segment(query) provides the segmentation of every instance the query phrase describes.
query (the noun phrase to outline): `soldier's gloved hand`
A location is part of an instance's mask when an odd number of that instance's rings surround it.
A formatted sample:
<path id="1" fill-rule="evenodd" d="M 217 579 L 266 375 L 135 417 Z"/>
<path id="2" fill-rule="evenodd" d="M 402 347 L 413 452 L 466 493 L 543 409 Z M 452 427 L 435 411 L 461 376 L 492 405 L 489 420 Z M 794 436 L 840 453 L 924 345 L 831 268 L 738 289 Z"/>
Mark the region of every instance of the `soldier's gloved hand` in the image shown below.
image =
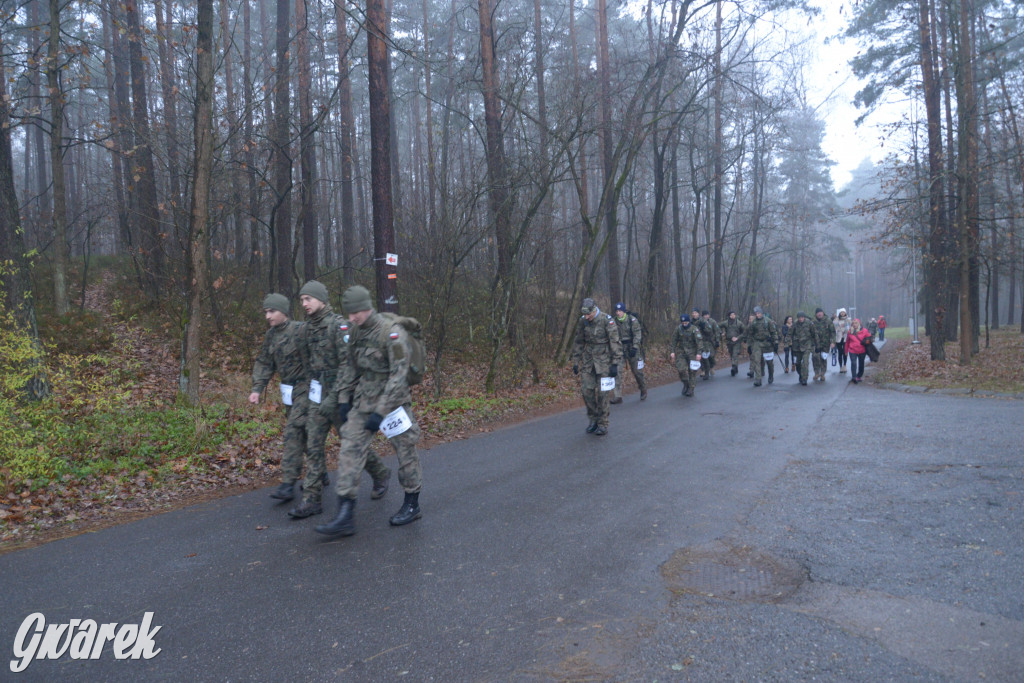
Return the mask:
<path id="1" fill-rule="evenodd" d="M 351 403 L 340 403 L 338 406 L 338 415 L 340 419 L 340 423 L 343 424 L 347 422 L 348 415 L 351 409 Z"/>
<path id="2" fill-rule="evenodd" d="M 331 417 L 334 413 L 337 406 L 337 398 L 327 398 L 319 405 L 318 410 L 319 415 L 323 417 Z"/>
<path id="3" fill-rule="evenodd" d="M 611 378 L 617 377 L 618 371 L 618 365 L 616 364 L 611 364 L 609 367 L 609 377 L 613 377 Z"/>
<path id="4" fill-rule="evenodd" d="M 629 351 L 629 355 L 632 359 L 632 357 L 636 357 L 637 353 L 637 349 L 635 347 L 631 347 Z"/>
<path id="5" fill-rule="evenodd" d="M 375 412 L 370 414 L 365 423 L 364 427 L 367 431 L 374 432 L 378 431 L 383 420 L 383 416 Z"/>
<path id="6" fill-rule="evenodd" d="M 574 364 L 572 368 L 574 375 L 578 375 L 579 373 L 579 366 Z"/>

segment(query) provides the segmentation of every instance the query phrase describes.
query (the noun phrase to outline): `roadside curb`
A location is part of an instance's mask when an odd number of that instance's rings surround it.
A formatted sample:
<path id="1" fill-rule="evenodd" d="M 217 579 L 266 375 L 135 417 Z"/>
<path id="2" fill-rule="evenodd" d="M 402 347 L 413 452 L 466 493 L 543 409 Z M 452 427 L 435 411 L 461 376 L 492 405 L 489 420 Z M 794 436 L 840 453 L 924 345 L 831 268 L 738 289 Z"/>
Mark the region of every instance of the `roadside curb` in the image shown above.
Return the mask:
<path id="1" fill-rule="evenodd" d="M 948 396 L 968 396 L 976 398 L 999 399 L 1024 400 L 1024 393 L 1013 394 L 996 392 L 988 390 L 976 390 L 969 388 L 932 389 L 928 387 L 895 383 L 877 383 L 877 388 L 907 393 L 943 395 Z"/>

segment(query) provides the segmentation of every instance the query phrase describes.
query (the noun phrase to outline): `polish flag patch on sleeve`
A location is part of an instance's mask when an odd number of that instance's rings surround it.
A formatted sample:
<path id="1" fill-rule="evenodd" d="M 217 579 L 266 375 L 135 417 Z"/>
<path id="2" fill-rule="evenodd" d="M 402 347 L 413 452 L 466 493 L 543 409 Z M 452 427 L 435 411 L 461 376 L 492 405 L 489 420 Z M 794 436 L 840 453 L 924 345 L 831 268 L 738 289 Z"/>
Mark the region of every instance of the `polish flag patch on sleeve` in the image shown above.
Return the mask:
<path id="1" fill-rule="evenodd" d="M 400 335 L 396 332 L 391 332 L 389 336 L 392 341 L 398 340 Z"/>
<path id="2" fill-rule="evenodd" d="M 347 324 L 340 324 L 339 327 L 340 330 L 344 332 L 345 331 L 346 331 L 349 329 Z"/>

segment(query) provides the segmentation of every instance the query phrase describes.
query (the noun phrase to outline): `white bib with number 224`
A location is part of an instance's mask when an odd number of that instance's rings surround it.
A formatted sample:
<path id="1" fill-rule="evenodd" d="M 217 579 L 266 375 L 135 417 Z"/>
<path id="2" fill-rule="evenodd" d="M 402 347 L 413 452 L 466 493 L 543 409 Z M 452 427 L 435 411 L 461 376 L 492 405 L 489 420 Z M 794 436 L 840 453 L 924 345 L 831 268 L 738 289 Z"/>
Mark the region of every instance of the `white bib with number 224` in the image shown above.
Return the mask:
<path id="1" fill-rule="evenodd" d="M 409 430 L 413 424 L 405 408 L 401 406 L 385 416 L 381 423 L 380 430 L 388 439 L 399 435 Z"/>
<path id="2" fill-rule="evenodd" d="M 614 390 L 615 386 L 615 377 L 601 377 L 600 389 L 602 392 Z"/>

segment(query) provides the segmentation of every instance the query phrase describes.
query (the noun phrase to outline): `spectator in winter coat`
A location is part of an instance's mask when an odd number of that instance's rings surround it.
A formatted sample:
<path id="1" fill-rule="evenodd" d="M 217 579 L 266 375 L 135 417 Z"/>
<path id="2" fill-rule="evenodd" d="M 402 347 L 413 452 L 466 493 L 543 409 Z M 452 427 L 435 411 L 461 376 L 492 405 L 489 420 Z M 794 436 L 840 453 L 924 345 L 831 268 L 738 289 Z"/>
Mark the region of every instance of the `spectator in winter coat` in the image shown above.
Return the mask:
<path id="1" fill-rule="evenodd" d="M 870 331 L 862 327 L 859 319 L 854 319 L 846 338 L 846 351 L 849 355 L 851 367 L 851 382 L 856 383 L 862 382 L 867 346 L 871 341 Z"/>
<path id="2" fill-rule="evenodd" d="M 832 347 L 837 349 L 840 368 L 840 373 L 846 373 L 847 358 L 846 343 L 848 333 L 850 329 L 850 323 L 848 314 L 845 308 L 840 308 L 833 322 L 834 332 Z"/>

